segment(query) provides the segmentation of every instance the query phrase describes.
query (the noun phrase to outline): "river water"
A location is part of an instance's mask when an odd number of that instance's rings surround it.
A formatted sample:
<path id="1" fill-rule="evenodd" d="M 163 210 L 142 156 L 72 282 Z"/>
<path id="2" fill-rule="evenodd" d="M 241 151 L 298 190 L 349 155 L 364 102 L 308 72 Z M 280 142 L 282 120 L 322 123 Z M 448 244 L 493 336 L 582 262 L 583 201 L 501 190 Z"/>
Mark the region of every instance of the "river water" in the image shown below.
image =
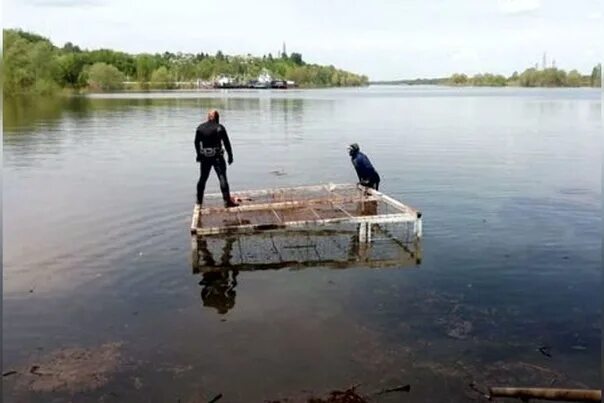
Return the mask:
<path id="1" fill-rule="evenodd" d="M 77 98 L 4 100 L 3 371 L 17 371 L 2 378 L 4 401 L 207 401 L 221 393 L 223 402 L 297 401 L 360 383 L 358 391 L 364 394 L 407 383 L 411 391 L 383 395 L 379 401 L 415 401 L 422 402 L 479 400 L 486 385 L 599 387 L 601 326 L 601 93 L 593 89 L 491 89 L 378 86 L 358 89 L 111 94 Z M 423 211 L 422 264 L 410 267 L 332 269 L 324 267 L 239 272 L 236 285 L 219 308 L 201 299 L 201 275 L 192 273 L 189 227 L 198 172 L 193 147 L 194 129 L 210 107 L 219 109 L 234 148 L 234 164 L 227 169 L 232 190 L 357 181 L 345 147 L 357 141 L 380 173 L 382 191 Z M 81 357 L 94 356 L 100 373 L 89 379 L 73 379 L 61 372 L 76 371 L 60 355 Z M 207 192 L 218 192 L 218 181 L 212 173 Z"/>

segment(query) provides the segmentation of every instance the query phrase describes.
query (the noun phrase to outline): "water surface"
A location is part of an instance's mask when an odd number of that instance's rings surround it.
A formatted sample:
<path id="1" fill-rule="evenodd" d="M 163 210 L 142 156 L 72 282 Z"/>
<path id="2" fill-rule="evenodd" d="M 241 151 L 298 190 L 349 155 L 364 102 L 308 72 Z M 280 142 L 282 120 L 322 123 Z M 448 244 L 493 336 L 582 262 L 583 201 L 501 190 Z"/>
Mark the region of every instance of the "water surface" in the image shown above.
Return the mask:
<path id="1" fill-rule="evenodd" d="M 600 378 L 601 156 L 601 92 L 589 89 L 456 89 L 433 87 L 373 87 L 361 89 L 117 94 L 66 99 L 4 101 L 4 296 L 4 370 L 15 369 L 20 373 L 3 378 L 5 401 L 176 401 L 206 401 L 221 392 L 225 402 L 246 402 L 319 395 L 362 382 L 365 393 L 396 384 L 412 384 L 409 401 L 464 401 L 481 397 L 467 385 L 474 380 L 478 385 L 598 387 Z M 321 267 L 238 273 L 234 290 L 219 308 L 201 300 L 202 276 L 191 271 L 189 226 L 198 171 L 193 148 L 194 130 L 208 108 L 218 108 L 233 143 L 235 163 L 228 170 L 232 190 L 333 182 L 355 182 L 345 145 L 357 141 L 383 177 L 380 190 L 422 210 L 424 217 L 423 259 L 420 266 L 383 269 L 352 268 L 337 270 Z M 33 391 L 24 371 L 64 348 L 95 349 L 110 343 L 119 343 L 120 363 L 100 386 L 85 390 Z M 208 182 L 208 192 L 219 191 L 214 174 Z"/>

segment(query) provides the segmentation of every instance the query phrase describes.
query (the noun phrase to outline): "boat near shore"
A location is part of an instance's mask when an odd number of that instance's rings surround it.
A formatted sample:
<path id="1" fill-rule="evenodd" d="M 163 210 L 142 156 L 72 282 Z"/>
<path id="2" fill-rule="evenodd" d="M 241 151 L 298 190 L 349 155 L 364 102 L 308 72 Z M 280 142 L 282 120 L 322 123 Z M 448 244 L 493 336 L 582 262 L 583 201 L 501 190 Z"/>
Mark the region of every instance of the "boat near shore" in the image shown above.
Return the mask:
<path id="1" fill-rule="evenodd" d="M 257 79 L 245 81 L 240 81 L 231 77 L 223 75 L 215 79 L 213 83 L 213 88 L 220 89 L 283 89 L 294 88 L 298 85 L 293 81 L 273 78 L 268 71 L 263 71 L 258 77 Z"/>

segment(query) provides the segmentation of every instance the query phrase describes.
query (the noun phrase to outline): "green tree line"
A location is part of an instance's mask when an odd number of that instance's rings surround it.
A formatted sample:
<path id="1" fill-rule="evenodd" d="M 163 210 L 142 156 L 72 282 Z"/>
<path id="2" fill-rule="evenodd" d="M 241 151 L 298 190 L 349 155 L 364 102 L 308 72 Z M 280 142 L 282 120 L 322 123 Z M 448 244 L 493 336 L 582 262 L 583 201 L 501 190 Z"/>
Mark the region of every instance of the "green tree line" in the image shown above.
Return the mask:
<path id="1" fill-rule="evenodd" d="M 164 89 L 175 88 L 179 83 L 213 79 L 221 75 L 228 75 L 240 81 L 255 79 L 264 70 L 268 70 L 276 78 L 295 81 L 300 87 L 358 86 L 368 84 L 368 77 L 328 66 L 306 63 L 299 52 L 274 56 L 270 54 L 261 57 L 225 55 L 220 51 L 213 55 L 206 53 L 188 54 L 167 52 L 152 54 L 133 54 L 107 49 L 85 50 L 70 42 L 61 47 L 54 46 L 50 40 L 34 33 L 11 29 L 4 29 L 3 34 L 2 76 L 5 95 L 11 96 L 22 93 L 51 94 L 63 89 L 108 91 L 124 89 L 125 83 L 139 89 L 158 88 Z"/>
<path id="2" fill-rule="evenodd" d="M 601 86 L 601 64 L 594 66 L 590 74 L 582 74 L 576 70 L 567 71 L 553 67 L 543 69 L 531 68 L 526 69 L 522 73 L 514 72 L 511 76 L 507 77 L 502 75 L 488 74 L 477 74 L 473 76 L 468 76 L 465 74 L 454 74 L 450 77 L 443 80 L 443 84 L 463 86 L 490 86 L 494 87 L 503 86 L 540 87 L 597 87 Z"/>
<path id="3" fill-rule="evenodd" d="M 371 84 L 387 84 L 396 85 L 400 84 L 413 85 L 441 85 L 464 86 L 482 86 L 499 87 L 503 86 L 530 87 L 600 87 L 602 74 L 601 68 L 601 64 L 594 66 L 590 74 L 582 74 L 575 70 L 568 72 L 553 67 L 544 69 L 529 68 L 521 73 L 514 72 L 511 76 L 507 77 L 503 75 L 486 73 L 469 76 L 465 74 L 456 73 L 449 77 L 439 78 L 421 78 L 404 80 L 388 81 L 379 81 L 371 82 Z"/>

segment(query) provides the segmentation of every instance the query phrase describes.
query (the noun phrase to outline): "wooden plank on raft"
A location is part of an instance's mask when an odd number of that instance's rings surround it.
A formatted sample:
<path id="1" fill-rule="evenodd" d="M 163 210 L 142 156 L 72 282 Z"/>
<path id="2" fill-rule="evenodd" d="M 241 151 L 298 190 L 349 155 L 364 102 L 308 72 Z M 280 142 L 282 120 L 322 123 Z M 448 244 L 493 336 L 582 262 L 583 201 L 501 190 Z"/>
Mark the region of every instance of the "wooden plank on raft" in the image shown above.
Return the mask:
<path id="1" fill-rule="evenodd" d="M 380 201 L 380 199 L 376 197 L 369 197 L 362 200 L 350 197 L 336 199 L 322 198 L 303 200 L 282 201 L 276 202 L 267 202 L 245 205 L 241 205 L 237 207 L 232 207 L 228 208 L 224 207 L 206 207 L 201 209 L 201 214 L 206 215 L 214 213 L 231 213 L 269 209 L 288 209 L 313 205 L 337 203 L 344 204 L 374 201 Z"/>
<path id="2" fill-rule="evenodd" d="M 353 190 L 357 189 L 357 185 L 349 184 L 323 184 L 321 185 L 308 185 L 293 187 L 288 187 L 272 189 L 262 189 L 238 191 L 231 193 L 235 196 L 244 197 L 272 196 L 278 193 L 283 194 L 294 192 L 303 192 L 308 193 L 326 191 L 330 193 L 336 190 Z M 220 198 L 222 197 L 221 193 L 214 193 L 204 196 L 211 198 Z"/>
<path id="3" fill-rule="evenodd" d="M 334 207 L 341 211 L 347 216 L 352 219 L 354 218 L 353 216 L 340 205 L 335 203 L 333 203 Z"/>
<path id="4" fill-rule="evenodd" d="M 322 219 L 320 215 L 316 212 L 316 210 L 309 206 L 308 208 L 315 217 L 319 220 L 321 220 Z"/>
<path id="5" fill-rule="evenodd" d="M 281 225 L 283 222 L 283 221 L 276 211 L 274 210 L 276 209 L 272 208 L 270 210 L 276 218 L 278 223 L 279 222 Z"/>
<path id="6" fill-rule="evenodd" d="M 201 226 L 200 219 L 200 209 L 199 205 L 195 204 L 191 224 L 191 233 L 194 234 L 197 232 L 197 228 Z"/>

